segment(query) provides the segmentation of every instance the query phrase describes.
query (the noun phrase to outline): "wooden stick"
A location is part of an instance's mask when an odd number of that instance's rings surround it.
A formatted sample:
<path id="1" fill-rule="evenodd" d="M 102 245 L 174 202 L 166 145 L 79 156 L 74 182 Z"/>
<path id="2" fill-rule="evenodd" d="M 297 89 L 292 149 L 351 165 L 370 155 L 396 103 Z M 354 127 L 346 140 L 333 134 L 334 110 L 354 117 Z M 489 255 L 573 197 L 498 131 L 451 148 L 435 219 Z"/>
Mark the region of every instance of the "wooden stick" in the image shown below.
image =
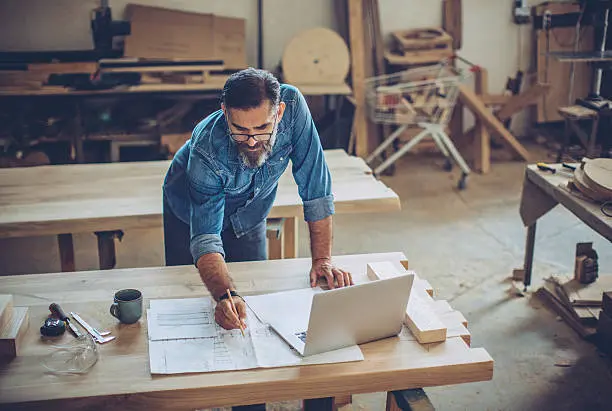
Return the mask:
<path id="1" fill-rule="evenodd" d="M 234 303 L 229 289 L 225 290 L 227 291 L 228 298 L 230 302 L 233 313 L 235 314 L 237 319 L 239 323 L 240 329 L 243 336 L 245 336 L 243 327 L 236 307 Z"/>

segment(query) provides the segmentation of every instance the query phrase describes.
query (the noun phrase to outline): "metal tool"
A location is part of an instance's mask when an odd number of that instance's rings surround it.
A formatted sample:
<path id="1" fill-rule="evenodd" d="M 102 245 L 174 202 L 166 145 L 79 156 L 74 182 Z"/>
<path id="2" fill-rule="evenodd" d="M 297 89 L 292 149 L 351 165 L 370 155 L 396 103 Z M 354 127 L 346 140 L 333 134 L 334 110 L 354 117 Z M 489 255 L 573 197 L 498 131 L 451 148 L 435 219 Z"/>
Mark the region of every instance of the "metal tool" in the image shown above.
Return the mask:
<path id="1" fill-rule="evenodd" d="M 70 320 L 65 314 L 61 308 L 58 303 L 52 303 L 49 307 L 49 309 L 53 315 L 65 322 L 68 326 L 77 339 L 83 335 L 70 321 Z"/>
<path id="2" fill-rule="evenodd" d="M 75 321 L 76 321 L 93 337 L 95 341 L 101 344 L 114 340 L 117 337 L 113 336 L 105 337 L 92 327 L 76 313 L 70 312 L 71 315 Z"/>
<path id="3" fill-rule="evenodd" d="M 542 171 L 548 171 L 554 174 L 558 171 L 555 168 L 551 167 L 547 164 L 542 162 L 538 162 L 537 165 L 538 169 Z"/>

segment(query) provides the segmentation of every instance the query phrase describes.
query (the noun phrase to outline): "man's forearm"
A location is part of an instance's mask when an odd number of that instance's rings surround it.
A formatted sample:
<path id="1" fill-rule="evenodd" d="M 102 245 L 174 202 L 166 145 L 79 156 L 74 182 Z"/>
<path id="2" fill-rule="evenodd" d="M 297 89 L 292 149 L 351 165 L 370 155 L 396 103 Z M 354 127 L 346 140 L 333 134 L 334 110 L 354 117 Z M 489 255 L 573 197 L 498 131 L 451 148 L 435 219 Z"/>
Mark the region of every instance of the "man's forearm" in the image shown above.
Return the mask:
<path id="1" fill-rule="evenodd" d="M 313 261 L 325 259 L 331 259 L 332 247 L 332 216 L 329 216 L 321 220 L 308 223 L 310 235 L 311 253 Z"/>
<path id="2" fill-rule="evenodd" d="M 233 290 L 234 286 L 225 262 L 221 254 L 217 253 L 209 253 L 201 256 L 198 260 L 196 265 L 199 271 L 200 276 L 202 280 L 215 300 L 218 301 L 219 297 L 226 293 L 227 289 Z"/>

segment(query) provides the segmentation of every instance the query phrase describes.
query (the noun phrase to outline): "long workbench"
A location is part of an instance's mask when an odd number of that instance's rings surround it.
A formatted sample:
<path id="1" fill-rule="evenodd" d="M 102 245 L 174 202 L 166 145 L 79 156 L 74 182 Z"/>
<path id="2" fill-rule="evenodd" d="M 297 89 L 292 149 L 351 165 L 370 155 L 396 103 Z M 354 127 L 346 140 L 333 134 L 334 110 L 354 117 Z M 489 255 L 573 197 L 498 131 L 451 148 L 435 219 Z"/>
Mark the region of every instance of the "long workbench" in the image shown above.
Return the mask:
<path id="1" fill-rule="evenodd" d="M 158 410 L 187 410 L 288 400 L 343 396 L 352 394 L 402 390 L 491 380 L 494 361 L 484 348 L 470 348 L 461 336 L 448 337 L 444 343 L 420 344 L 412 338 L 393 337 L 361 345 L 365 361 L 348 363 L 167 376 L 151 376 L 148 364 L 147 324 L 145 318 L 132 325 L 121 325 L 107 312 L 115 291 L 124 288 L 141 289 L 147 308 L 151 299 L 197 297 L 208 295 L 194 266 L 126 269 L 92 272 L 58 273 L 0 277 L 0 291 L 13 295 L 15 306 L 27 306 L 30 311 L 30 326 L 23 340 L 18 356 L 8 363 L 0 364 L 0 409 L 125 410 L 145 409 Z M 53 348 L 40 339 L 39 328 L 48 313 L 48 307 L 51 302 L 59 303 L 66 311 L 76 311 L 86 318 L 93 319 L 116 336 L 116 340 L 99 346 L 100 358 L 86 375 L 58 375 L 47 372 L 40 363 L 43 357 L 53 352 Z M 310 258 L 229 264 L 230 270 L 241 293 L 247 295 L 309 287 Z M 367 281 L 366 263 L 388 261 L 400 268 L 405 256 L 399 253 L 334 256 L 334 264 L 350 270 L 356 283 Z M 57 344 L 68 343 L 73 337 L 67 332 Z"/>
<path id="2" fill-rule="evenodd" d="M 72 237 L 74 233 L 92 232 L 97 233 L 101 268 L 112 268 L 114 264 L 114 233 L 118 230 L 158 227 L 162 227 L 162 182 L 170 163 L 166 161 L 45 166 L 30 168 L 0 169 L 0 238 L 57 235 L 63 271 L 74 271 L 74 255 Z M 399 196 L 384 184 L 373 177 L 369 168 L 361 158 L 349 156 L 342 150 L 328 150 L 325 154 L 331 173 L 336 213 L 383 213 L 401 210 Z M 282 218 L 284 222 L 283 233 L 284 256 L 288 258 L 297 256 L 298 219 L 303 218 L 303 207 L 289 166 L 280 180 L 276 199 L 268 218 Z"/>

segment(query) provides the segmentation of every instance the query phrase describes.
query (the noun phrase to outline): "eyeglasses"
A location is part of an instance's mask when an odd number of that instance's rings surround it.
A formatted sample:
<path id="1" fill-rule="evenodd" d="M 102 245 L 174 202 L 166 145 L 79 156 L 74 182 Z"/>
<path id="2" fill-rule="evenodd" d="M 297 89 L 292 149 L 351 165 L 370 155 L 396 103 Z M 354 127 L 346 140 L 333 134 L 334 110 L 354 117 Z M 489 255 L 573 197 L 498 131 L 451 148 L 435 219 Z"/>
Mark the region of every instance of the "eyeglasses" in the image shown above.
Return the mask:
<path id="1" fill-rule="evenodd" d="M 272 132 L 268 133 L 258 133 L 254 134 L 238 133 L 232 133 L 230 129 L 230 137 L 236 142 L 242 143 L 247 142 L 251 137 L 257 142 L 265 142 L 269 141 L 274 133 L 276 127 L 278 116 L 275 116 L 274 124 L 273 127 Z M 229 120 L 228 123 L 229 125 Z"/>

